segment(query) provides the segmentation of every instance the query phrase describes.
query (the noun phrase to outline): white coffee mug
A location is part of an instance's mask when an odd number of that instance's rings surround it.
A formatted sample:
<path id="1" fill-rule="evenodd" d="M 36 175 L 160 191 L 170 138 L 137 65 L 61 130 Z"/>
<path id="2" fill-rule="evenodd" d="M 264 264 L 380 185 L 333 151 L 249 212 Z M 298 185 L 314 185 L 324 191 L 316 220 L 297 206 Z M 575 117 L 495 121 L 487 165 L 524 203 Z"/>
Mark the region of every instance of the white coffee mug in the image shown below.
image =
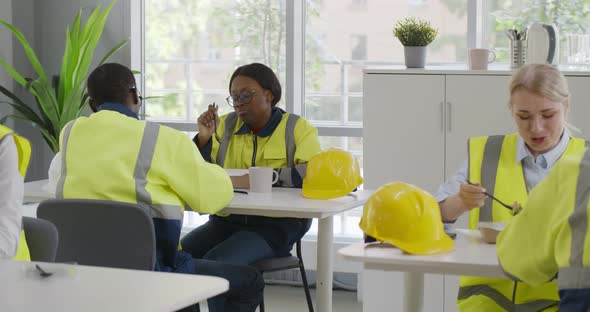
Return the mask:
<path id="1" fill-rule="evenodd" d="M 469 65 L 470 69 L 475 70 L 486 70 L 488 67 L 488 63 L 491 63 L 495 61 L 496 57 L 495 53 L 489 49 L 481 48 L 473 48 L 469 50 Z"/>
<path id="2" fill-rule="evenodd" d="M 268 193 L 272 192 L 272 185 L 277 182 L 279 177 L 278 172 L 274 171 L 272 167 L 250 167 L 249 170 L 249 176 L 250 192 L 255 193 Z"/>

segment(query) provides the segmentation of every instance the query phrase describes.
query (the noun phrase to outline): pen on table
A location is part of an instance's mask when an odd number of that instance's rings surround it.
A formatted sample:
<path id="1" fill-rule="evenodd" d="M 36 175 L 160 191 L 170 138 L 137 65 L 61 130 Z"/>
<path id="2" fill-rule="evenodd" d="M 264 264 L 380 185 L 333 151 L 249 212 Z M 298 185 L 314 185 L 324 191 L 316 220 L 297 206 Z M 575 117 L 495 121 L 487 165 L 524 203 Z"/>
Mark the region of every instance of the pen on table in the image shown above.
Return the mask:
<path id="1" fill-rule="evenodd" d="M 248 194 L 248 192 L 247 191 L 239 190 L 234 190 L 234 193 L 244 194 Z"/>
<path id="2" fill-rule="evenodd" d="M 483 193 L 487 196 L 496 201 L 506 208 L 512 210 L 513 210 L 513 207 L 506 204 L 493 196 L 485 191 Z M 476 184 L 471 182 L 468 180 L 466 180 L 467 183 L 471 185 L 476 185 Z"/>

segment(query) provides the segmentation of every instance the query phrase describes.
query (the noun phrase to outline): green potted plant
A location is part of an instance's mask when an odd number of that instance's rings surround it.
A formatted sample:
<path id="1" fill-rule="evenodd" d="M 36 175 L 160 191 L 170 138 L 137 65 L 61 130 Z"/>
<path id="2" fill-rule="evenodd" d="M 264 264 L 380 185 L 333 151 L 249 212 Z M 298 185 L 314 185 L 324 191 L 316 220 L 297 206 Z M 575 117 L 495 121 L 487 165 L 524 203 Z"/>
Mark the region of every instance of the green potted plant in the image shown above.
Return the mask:
<path id="1" fill-rule="evenodd" d="M 399 39 L 404 48 L 405 63 L 407 68 L 424 68 L 426 56 L 426 46 L 430 44 L 435 38 L 438 33 L 438 30 L 432 27 L 429 21 L 414 17 L 409 17 L 397 21 L 393 28 L 393 35 Z"/>
<path id="2" fill-rule="evenodd" d="M 6 87 L 0 86 L 0 92 L 9 99 L 0 103 L 12 106 L 17 114 L 1 117 L 0 123 L 4 123 L 7 118 L 21 119 L 31 123 L 38 129 L 51 149 L 56 153 L 59 149 L 59 136 L 62 129 L 67 123 L 83 114 L 88 102 L 85 82 L 93 57 L 95 48 L 102 34 L 109 13 L 114 3 L 114 0 L 102 10 L 100 5 L 95 8 L 87 19 L 86 24 L 82 26 L 82 9 L 76 16 L 72 25 L 66 29 L 66 43 L 58 79 L 49 79 L 35 52 L 22 33 L 14 26 L 0 19 L 0 24 L 9 29 L 21 44 L 29 61 L 38 77 L 34 79 L 25 77 L 21 74 L 6 60 L 0 58 L 0 64 L 12 77 L 18 84 L 35 97 L 37 111 L 28 105 Z M 129 41 L 124 39 L 108 52 L 99 63 L 102 64 Z"/>

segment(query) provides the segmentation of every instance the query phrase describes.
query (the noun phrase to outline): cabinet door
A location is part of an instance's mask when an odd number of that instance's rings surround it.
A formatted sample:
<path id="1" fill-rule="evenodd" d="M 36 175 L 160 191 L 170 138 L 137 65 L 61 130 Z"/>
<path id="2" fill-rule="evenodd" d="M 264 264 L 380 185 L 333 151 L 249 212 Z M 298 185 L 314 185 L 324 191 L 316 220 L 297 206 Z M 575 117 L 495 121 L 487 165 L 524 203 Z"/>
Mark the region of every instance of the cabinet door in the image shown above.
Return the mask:
<path id="1" fill-rule="evenodd" d="M 444 121 L 443 117 L 444 83 L 444 75 L 419 75 L 365 74 L 364 78 L 363 111 L 363 149 L 365 188 L 374 189 L 386 183 L 398 180 L 411 183 L 433 192 L 443 180 L 444 170 Z"/>
<path id="2" fill-rule="evenodd" d="M 388 182 L 399 180 L 415 184 L 433 193 L 443 181 L 444 171 L 444 75 L 364 74 L 363 112 L 364 116 L 363 133 L 363 148 L 365 188 L 375 189 Z M 404 293 L 402 273 L 370 270 L 363 270 L 363 312 L 388 310 L 400 312 L 403 308 Z M 424 311 L 440 311 L 443 304 L 443 275 L 425 274 Z"/>
<path id="3" fill-rule="evenodd" d="M 517 131 L 509 109 L 509 76 L 473 75 L 447 75 L 446 113 L 447 123 L 446 144 L 445 179 L 454 174 L 462 162 L 467 159 L 467 139 L 471 137 L 511 133 Z"/>
<path id="4" fill-rule="evenodd" d="M 571 131 L 572 135 L 586 140 L 590 140 L 590 125 L 589 121 L 590 115 L 590 103 L 588 99 L 590 99 L 590 77 L 565 77 L 567 78 L 571 96 L 571 110 L 569 114 L 569 123 L 582 132 Z"/>
<path id="5" fill-rule="evenodd" d="M 467 159 L 467 139 L 471 137 L 498 134 L 505 134 L 515 132 L 516 128 L 508 106 L 510 76 L 496 76 L 450 75 L 447 78 L 446 110 L 447 126 L 446 131 L 445 178 L 448 178 L 457 171 L 461 163 Z M 459 285 L 459 276 L 445 275 L 444 282 L 445 312 L 457 311 L 456 301 Z M 467 214 L 463 214 L 455 224 L 456 228 L 467 228 L 468 224 Z"/>

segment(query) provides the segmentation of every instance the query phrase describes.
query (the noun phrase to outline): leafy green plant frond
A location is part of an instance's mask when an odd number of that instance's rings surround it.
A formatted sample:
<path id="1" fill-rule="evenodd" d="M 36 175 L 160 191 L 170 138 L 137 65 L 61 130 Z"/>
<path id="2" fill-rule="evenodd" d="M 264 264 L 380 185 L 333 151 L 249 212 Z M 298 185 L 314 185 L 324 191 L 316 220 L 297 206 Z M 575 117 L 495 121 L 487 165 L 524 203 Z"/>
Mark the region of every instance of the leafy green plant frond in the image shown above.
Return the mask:
<path id="1" fill-rule="evenodd" d="M 21 44 L 24 50 L 27 57 L 33 68 L 39 77 L 46 77 L 45 72 L 36 54 L 29 43 L 26 39 L 24 35 L 18 29 L 12 25 L 0 19 L 0 23 L 9 29 Z"/>
<path id="2" fill-rule="evenodd" d="M 23 119 L 31 122 L 41 133 L 46 142 L 55 153 L 59 150 L 59 134 L 67 123 L 83 114 L 88 102 L 85 82 L 94 54 L 95 49 L 101 37 L 110 11 L 116 0 L 112 0 L 103 10 L 100 5 L 95 8 L 87 19 L 85 24 L 82 20 L 82 9 L 78 12 L 72 25 L 66 28 L 66 40 L 59 78 L 56 82 L 52 82 L 47 76 L 34 51 L 22 33 L 14 26 L 0 19 L 0 24 L 8 28 L 21 44 L 38 77 L 34 79 L 25 77 L 14 68 L 5 60 L 0 59 L 0 66 L 4 68 L 18 84 L 34 96 L 38 111 L 37 112 L 7 89 L 0 85 L 0 92 L 11 100 L 0 102 L 0 105 L 8 105 L 15 109 L 16 114 L 0 118 L 0 124 L 8 118 Z M 100 64 L 105 62 L 129 41 L 123 40 L 114 47 L 101 59 Z"/>
<path id="3" fill-rule="evenodd" d="M 432 27 L 429 21 L 414 17 L 410 17 L 398 20 L 393 28 L 393 35 L 399 39 L 403 46 L 426 46 L 432 42 L 438 34 L 438 30 Z"/>

